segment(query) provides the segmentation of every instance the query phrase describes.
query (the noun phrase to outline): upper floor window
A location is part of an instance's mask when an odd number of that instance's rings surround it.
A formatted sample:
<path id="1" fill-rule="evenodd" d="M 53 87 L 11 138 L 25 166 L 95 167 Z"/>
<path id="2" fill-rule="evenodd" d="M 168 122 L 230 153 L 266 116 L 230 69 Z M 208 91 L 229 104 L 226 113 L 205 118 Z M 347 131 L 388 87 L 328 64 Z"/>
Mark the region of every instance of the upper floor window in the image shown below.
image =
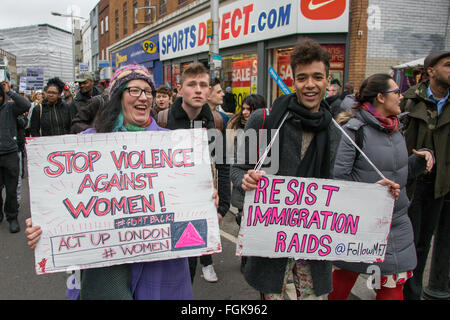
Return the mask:
<path id="1" fill-rule="evenodd" d="M 132 14 L 133 18 L 133 30 L 136 31 L 138 26 L 136 23 L 136 19 L 134 17 L 137 6 L 137 0 L 133 0 L 133 10 Z"/>
<path id="2" fill-rule="evenodd" d="M 163 16 L 167 14 L 167 1 L 165 0 L 160 0 L 159 9 L 159 16 Z"/>
<path id="3" fill-rule="evenodd" d="M 127 6 L 127 2 L 124 2 L 123 7 L 123 34 L 126 35 L 128 31 L 127 29 L 128 21 Z"/>
<path id="4" fill-rule="evenodd" d="M 115 38 L 116 40 L 119 39 L 119 13 L 117 9 L 115 11 Z"/>

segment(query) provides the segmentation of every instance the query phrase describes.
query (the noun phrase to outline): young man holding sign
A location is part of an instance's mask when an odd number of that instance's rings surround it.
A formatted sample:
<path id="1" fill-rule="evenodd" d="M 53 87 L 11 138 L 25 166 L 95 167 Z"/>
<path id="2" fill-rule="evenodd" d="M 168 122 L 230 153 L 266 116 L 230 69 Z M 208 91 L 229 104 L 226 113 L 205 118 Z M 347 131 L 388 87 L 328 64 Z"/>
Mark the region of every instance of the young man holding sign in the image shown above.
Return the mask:
<path id="1" fill-rule="evenodd" d="M 160 126 L 173 130 L 180 129 L 207 128 L 209 135 L 216 127 L 217 131 L 216 140 L 212 140 L 212 134 L 209 138 L 211 149 L 214 142 L 217 147 L 221 147 L 218 139 L 224 127 L 222 118 L 218 112 L 212 110 L 208 104 L 208 98 L 211 94 L 210 77 L 207 68 L 201 63 L 191 63 L 182 73 L 179 91 L 181 96 L 175 100 L 171 107 L 160 112 L 157 119 Z M 218 153 L 214 155 L 215 169 L 217 169 L 217 187 L 219 199 L 218 215 L 219 223 L 228 210 L 230 206 L 231 189 L 229 175 L 230 170 L 229 165 L 225 164 L 225 158 L 219 160 L 218 149 L 214 150 Z M 217 282 L 218 278 L 213 267 L 212 255 L 204 255 L 200 257 L 204 279 L 209 282 Z M 197 264 L 197 257 L 190 257 L 189 261 L 192 283 L 195 276 Z M 221 140 L 225 143 L 225 137 Z"/>
<path id="2" fill-rule="evenodd" d="M 332 117 L 327 105 L 323 100 L 328 85 L 329 65 L 329 54 L 316 42 L 310 39 L 303 39 L 294 48 L 291 58 L 291 66 L 294 73 L 294 85 L 295 93 L 280 97 L 275 101 L 269 114 L 264 110 L 258 110 L 253 113 L 247 122 L 245 130 L 254 130 L 258 133 L 261 128 L 268 129 L 279 129 L 279 137 L 275 140 L 279 145 L 280 154 L 278 168 L 273 170 L 275 175 L 326 179 L 332 177 L 332 171 L 334 164 L 334 156 L 339 142 L 340 134 L 338 129 L 331 123 Z M 332 290 L 332 266 L 330 261 L 308 260 L 297 260 L 290 258 L 269 258 L 253 256 L 248 258 L 244 272 L 244 276 L 250 285 L 261 292 L 263 299 L 283 299 L 288 276 L 292 271 L 298 299 L 320 299 Z M 233 166 L 231 173 L 232 181 L 235 186 L 240 186 L 245 191 L 256 190 L 259 180 L 265 173 L 261 171 L 250 170 L 254 166 L 247 163 Z M 248 157 L 250 150 L 243 150 L 241 145 L 237 158 Z"/>

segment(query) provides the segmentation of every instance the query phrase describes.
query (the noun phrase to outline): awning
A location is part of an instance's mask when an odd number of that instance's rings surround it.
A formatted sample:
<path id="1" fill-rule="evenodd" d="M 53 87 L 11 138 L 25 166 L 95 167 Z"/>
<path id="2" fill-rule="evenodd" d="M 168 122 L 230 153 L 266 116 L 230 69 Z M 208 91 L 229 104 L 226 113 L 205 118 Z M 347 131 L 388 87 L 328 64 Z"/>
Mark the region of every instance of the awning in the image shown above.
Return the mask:
<path id="1" fill-rule="evenodd" d="M 408 62 L 396 66 L 390 67 L 395 70 L 396 69 L 401 69 L 410 68 L 419 67 L 423 66 L 425 57 L 418 59 Z"/>

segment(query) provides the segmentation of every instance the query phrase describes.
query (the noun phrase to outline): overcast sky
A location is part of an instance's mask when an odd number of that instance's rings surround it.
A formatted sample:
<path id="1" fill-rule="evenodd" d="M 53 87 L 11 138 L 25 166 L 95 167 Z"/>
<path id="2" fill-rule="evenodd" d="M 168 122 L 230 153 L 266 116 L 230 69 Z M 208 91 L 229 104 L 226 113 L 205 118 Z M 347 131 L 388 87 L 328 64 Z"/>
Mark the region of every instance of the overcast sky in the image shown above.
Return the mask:
<path id="1" fill-rule="evenodd" d="M 65 14 L 70 14 L 70 7 L 74 5 L 73 14 L 88 19 L 90 11 L 95 7 L 99 0 L 0 0 L 0 29 L 4 29 L 9 28 L 39 24 L 49 24 L 66 30 L 71 32 L 70 22 L 70 18 L 52 16 L 51 13 L 53 11 Z"/>

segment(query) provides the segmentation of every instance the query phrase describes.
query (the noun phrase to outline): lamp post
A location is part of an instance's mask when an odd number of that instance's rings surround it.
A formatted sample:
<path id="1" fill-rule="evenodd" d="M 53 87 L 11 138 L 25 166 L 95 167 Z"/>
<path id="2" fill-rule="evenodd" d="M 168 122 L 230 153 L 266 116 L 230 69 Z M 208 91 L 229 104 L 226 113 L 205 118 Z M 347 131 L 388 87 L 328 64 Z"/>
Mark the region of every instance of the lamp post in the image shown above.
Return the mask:
<path id="1" fill-rule="evenodd" d="M 52 11 L 51 14 L 54 16 L 64 17 L 68 18 L 69 17 L 71 18 L 72 34 L 72 73 L 73 81 L 75 81 L 75 55 L 76 57 L 75 48 L 75 27 L 74 18 L 77 18 L 83 20 L 88 20 L 82 17 L 73 15 L 73 11 L 71 10 L 70 16 L 69 14 L 64 14 Z"/>
<path id="2" fill-rule="evenodd" d="M 219 68 L 216 67 L 216 60 L 219 54 L 219 0 L 210 0 L 210 4 L 212 31 L 212 35 L 210 43 L 210 72 L 211 77 L 217 77 L 216 72 Z"/>

